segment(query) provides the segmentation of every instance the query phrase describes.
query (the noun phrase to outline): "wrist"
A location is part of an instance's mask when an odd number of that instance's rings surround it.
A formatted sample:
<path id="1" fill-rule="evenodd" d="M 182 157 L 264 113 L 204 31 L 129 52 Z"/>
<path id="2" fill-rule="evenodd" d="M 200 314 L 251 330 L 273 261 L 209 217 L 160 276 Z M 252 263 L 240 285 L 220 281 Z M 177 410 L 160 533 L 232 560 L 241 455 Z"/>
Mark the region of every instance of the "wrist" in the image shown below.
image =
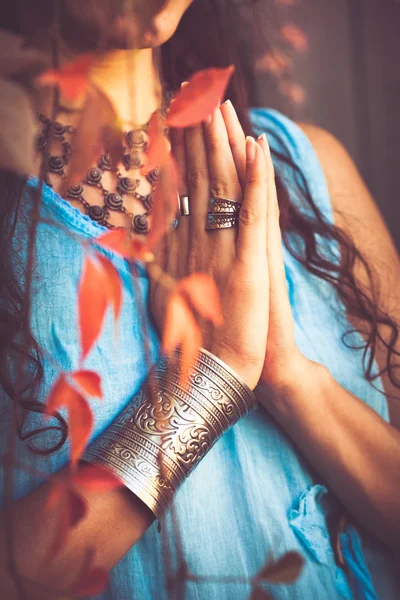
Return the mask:
<path id="1" fill-rule="evenodd" d="M 229 348 L 224 347 L 214 344 L 205 350 L 215 357 L 231 370 L 234 375 L 253 392 L 259 382 L 262 366 L 262 361 L 253 361 L 239 357 Z"/>
<path id="2" fill-rule="evenodd" d="M 280 412 L 284 414 L 292 415 L 293 403 L 305 398 L 309 401 L 318 394 L 317 390 L 326 383 L 327 376 L 331 375 L 324 365 L 313 361 L 307 358 L 299 351 L 298 351 L 285 361 L 285 367 L 277 369 L 275 373 L 264 371 L 257 389 L 257 397 L 259 401 L 265 408 L 276 416 Z"/>
<path id="3" fill-rule="evenodd" d="M 175 352 L 175 357 L 161 357 L 150 374 L 146 383 L 108 429 L 89 446 L 83 458 L 89 462 L 99 462 L 113 471 L 131 491 L 135 493 L 152 511 L 158 518 L 171 502 L 177 488 L 196 466 L 221 435 L 238 420 L 256 407 L 257 403 L 254 395 L 228 367 L 205 350 L 200 350 L 196 364 L 190 372 L 187 384 L 183 385 L 181 380 L 180 351 Z"/>

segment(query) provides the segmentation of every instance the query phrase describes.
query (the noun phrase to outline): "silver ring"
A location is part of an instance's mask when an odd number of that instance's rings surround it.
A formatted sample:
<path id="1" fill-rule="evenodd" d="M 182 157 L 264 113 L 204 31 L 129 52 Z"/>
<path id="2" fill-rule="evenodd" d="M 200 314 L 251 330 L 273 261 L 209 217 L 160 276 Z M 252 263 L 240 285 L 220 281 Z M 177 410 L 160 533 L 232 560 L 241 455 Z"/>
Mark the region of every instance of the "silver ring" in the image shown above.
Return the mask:
<path id="1" fill-rule="evenodd" d="M 241 207 L 241 203 L 227 198 L 217 197 L 211 197 L 210 202 L 208 213 L 219 214 L 226 214 L 237 215 L 239 212 Z"/>
<path id="2" fill-rule="evenodd" d="M 189 196 L 187 195 L 182 195 L 180 196 L 179 197 L 179 211 L 181 216 L 186 216 L 190 214 L 189 200 Z"/>
<path id="3" fill-rule="evenodd" d="M 234 214 L 225 214 L 217 213 L 219 214 L 211 213 L 207 213 L 207 216 L 205 228 L 207 230 L 224 229 L 237 227 L 238 223 L 238 216 Z"/>

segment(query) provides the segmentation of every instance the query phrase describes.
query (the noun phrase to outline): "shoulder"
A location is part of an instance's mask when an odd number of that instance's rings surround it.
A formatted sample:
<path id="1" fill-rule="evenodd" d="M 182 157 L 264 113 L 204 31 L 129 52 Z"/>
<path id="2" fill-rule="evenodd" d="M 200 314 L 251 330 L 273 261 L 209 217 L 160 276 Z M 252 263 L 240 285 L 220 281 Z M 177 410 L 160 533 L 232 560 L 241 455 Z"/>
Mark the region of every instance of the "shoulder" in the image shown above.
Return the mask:
<path id="1" fill-rule="evenodd" d="M 297 125 L 307 137 L 311 143 L 318 157 L 326 178 L 334 208 L 339 208 L 338 204 L 346 191 L 363 188 L 364 195 L 367 190 L 355 164 L 347 150 L 337 138 L 327 130 L 314 125 L 302 123 L 297 123 Z"/>
<path id="2" fill-rule="evenodd" d="M 388 229 L 378 207 L 361 176 L 354 162 L 345 148 L 332 134 L 318 127 L 300 123 L 298 125 L 309 139 L 318 157 L 325 175 L 330 195 L 335 223 L 350 236 L 354 244 L 366 260 L 371 271 L 379 296 L 379 308 L 392 317 L 396 322 L 400 324 L 400 296 L 398 282 L 400 278 L 400 259 Z M 358 259 L 354 266 L 354 274 L 358 282 L 364 287 L 369 285 L 368 275 Z M 400 410 L 396 401 L 392 402 L 388 397 L 392 424 L 400 428 Z M 378 339 L 376 350 L 377 362 L 381 368 L 386 367 L 387 351 Z M 386 374 L 382 377 L 386 393 L 398 396 L 398 388 L 394 386 Z M 362 331 L 362 322 L 353 318 L 352 323 Z M 382 332 L 387 342 L 387 332 Z M 394 348 L 400 351 L 400 344 Z"/>
<path id="3" fill-rule="evenodd" d="M 371 194 L 351 156 L 341 142 L 328 131 L 313 125 L 298 123 L 298 126 L 308 138 L 314 149 L 323 170 L 328 187 L 336 224 L 346 230 L 352 237 L 361 250 L 368 252 L 365 246 L 373 246 L 376 241 L 376 249 L 385 249 L 385 258 L 395 262 L 397 254 L 388 230 L 377 204 Z"/>

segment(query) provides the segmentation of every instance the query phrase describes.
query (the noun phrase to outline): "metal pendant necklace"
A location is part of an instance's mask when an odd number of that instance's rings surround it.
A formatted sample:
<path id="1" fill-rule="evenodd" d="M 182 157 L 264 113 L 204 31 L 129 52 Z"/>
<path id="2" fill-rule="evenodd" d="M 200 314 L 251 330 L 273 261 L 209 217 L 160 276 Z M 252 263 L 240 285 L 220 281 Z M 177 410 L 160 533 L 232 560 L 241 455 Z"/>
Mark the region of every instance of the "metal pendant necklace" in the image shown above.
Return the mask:
<path id="1" fill-rule="evenodd" d="M 149 234 L 148 216 L 152 213 L 152 195 L 155 189 L 159 175 L 157 168 L 147 173 L 146 178 L 151 186 L 151 192 L 144 195 L 139 193 L 137 189 L 140 183 L 140 179 L 122 174 L 118 165 L 114 165 L 109 154 L 102 154 L 97 162 L 97 166 L 89 169 L 83 179 L 66 191 L 66 199 L 78 201 L 83 205 L 85 212 L 92 220 L 109 229 L 118 228 L 109 221 L 112 211 L 123 213 L 130 218 L 132 232 L 138 234 Z M 76 132 L 75 127 L 64 125 L 57 121 L 53 122 L 41 113 L 38 118 L 42 126 L 42 130 L 36 141 L 37 150 L 43 153 L 52 139 L 57 141 L 61 149 L 60 155 L 48 155 L 48 172 L 46 178 L 46 184 L 52 187 L 49 177 L 50 174 L 66 178 L 65 169 L 72 153 L 72 146 L 68 138 L 72 137 Z M 121 157 L 121 161 L 126 171 L 139 171 L 143 166 L 143 160 L 148 148 L 146 137 L 149 131 L 149 122 L 124 134 L 124 143 Z M 145 212 L 137 214 L 128 211 L 124 203 L 124 199 L 128 194 L 139 200 Z M 90 204 L 85 197 L 86 186 L 95 187 L 99 189 L 102 195 L 102 204 Z M 105 172 L 115 173 L 116 179 L 116 185 L 114 190 L 106 189 L 101 181 Z M 162 107 L 158 111 L 164 118 L 172 96 L 165 94 Z M 163 133 L 168 133 L 166 128 Z"/>

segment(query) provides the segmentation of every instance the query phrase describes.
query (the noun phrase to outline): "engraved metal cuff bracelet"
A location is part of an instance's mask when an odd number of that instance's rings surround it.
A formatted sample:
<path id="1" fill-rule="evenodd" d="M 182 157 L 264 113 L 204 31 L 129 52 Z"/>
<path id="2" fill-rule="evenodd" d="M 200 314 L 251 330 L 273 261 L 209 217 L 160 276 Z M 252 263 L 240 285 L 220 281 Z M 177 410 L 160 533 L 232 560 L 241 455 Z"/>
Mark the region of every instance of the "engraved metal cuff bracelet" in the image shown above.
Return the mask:
<path id="1" fill-rule="evenodd" d="M 135 493 L 152 511 L 159 518 L 171 502 L 175 492 L 179 486 L 222 434 L 242 417 L 257 407 L 257 402 L 253 393 L 228 366 L 203 348 L 199 353 L 195 367 L 190 372 L 189 381 L 182 385 L 180 362 L 173 358 L 161 357 L 138 393 L 114 421 L 87 449 L 83 457 L 87 462 L 103 464 L 117 475 L 131 491 Z M 175 357 L 180 359 L 180 351 L 175 351 Z"/>

